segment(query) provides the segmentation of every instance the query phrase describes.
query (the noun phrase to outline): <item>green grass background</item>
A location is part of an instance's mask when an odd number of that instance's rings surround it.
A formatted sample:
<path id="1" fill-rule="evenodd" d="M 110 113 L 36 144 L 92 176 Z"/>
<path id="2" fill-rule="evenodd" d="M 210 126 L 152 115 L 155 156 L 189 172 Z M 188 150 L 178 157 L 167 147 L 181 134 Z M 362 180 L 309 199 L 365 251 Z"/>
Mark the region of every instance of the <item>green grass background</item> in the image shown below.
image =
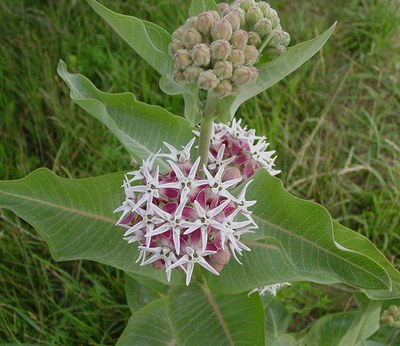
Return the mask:
<path id="1" fill-rule="evenodd" d="M 311 38 L 328 28 L 336 20 L 340 21 L 335 34 L 319 54 L 293 74 L 240 109 L 237 115 L 260 133 L 266 134 L 278 155 L 277 165 L 282 171 L 280 177 L 289 191 L 298 196 L 317 201 L 327 207 L 335 219 L 369 237 L 393 263 L 399 266 L 400 242 L 399 212 L 400 196 L 400 63 L 399 2 L 378 0 L 309 0 L 305 1 L 277 0 L 270 4 L 279 11 L 283 26 L 292 36 L 292 45 Z M 85 74 L 102 90 L 110 92 L 133 91 L 139 100 L 163 106 L 177 114 L 182 114 L 182 101 L 178 98 L 163 95 L 158 88 L 158 77 L 91 9 L 84 0 L 1 0 L 0 9 L 0 179 L 18 179 L 37 168 L 45 166 L 62 176 L 72 178 L 94 176 L 129 168 L 130 157 L 104 126 L 71 103 L 66 87 L 54 71 L 60 57 L 66 61 L 71 71 Z M 8 212 L 0 210 L 0 342 L 63 345 L 113 344 L 123 329 L 129 314 L 124 295 L 124 279 L 121 272 L 95 263 L 77 261 L 66 263 L 54 263 L 46 247 L 31 227 Z M 101 0 L 102 3 L 116 11 L 156 22 L 171 32 L 184 21 L 189 5 L 187 0 Z M 281 297 L 295 314 L 295 322 L 305 325 L 326 312 L 340 310 L 348 303 L 338 302 L 330 292 L 309 284 L 297 284 L 282 293 Z"/>

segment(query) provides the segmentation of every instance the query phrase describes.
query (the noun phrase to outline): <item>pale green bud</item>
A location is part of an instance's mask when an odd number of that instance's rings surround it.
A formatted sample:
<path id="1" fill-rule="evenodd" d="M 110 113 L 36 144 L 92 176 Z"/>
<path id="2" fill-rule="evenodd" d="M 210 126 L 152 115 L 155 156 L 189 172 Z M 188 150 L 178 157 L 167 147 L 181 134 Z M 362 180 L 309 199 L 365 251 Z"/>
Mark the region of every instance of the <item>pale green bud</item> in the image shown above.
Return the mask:
<path id="1" fill-rule="evenodd" d="M 246 13 L 242 8 L 238 7 L 238 8 L 234 10 L 239 14 L 240 22 L 240 28 L 245 28 L 246 24 Z"/>
<path id="2" fill-rule="evenodd" d="M 219 39 L 221 40 L 214 41 L 210 46 L 211 54 L 212 59 L 219 60 L 226 60 L 229 56 L 231 53 L 231 46 L 229 42 L 223 39 Z"/>
<path id="3" fill-rule="evenodd" d="M 227 61 L 218 61 L 214 66 L 213 70 L 214 72 L 220 80 L 231 78 L 233 70 L 233 68 L 232 63 L 231 63 Z"/>
<path id="4" fill-rule="evenodd" d="M 226 3 L 221 3 L 217 5 L 219 6 L 218 7 L 221 13 L 225 10 L 231 7 L 230 6 L 230 5 Z"/>
<path id="5" fill-rule="evenodd" d="M 248 44 L 251 45 L 252 45 L 258 48 L 260 47 L 262 42 L 260 36 L 255 32 L 252 31 L 248 33 Z"/>
<path id="6" fill-rule="evenodd" d="M 264 17 L 267 17 L 269 15 L 270 11 L 270 6 L 267 2 L 263 1 L 262 1 L 258 3 L 258 6 L 262 12 Z"/>
<path id="7" fill-rule="evenodd" d="M 197 17 L 195 16 L 196 17 L 191 17 L 187 19 L 185 23 L 185 27 L 188 29 L 195 28 L 196 26 L 197 21 Z"/>
<path id="8" fill-rule="evenodd" d="M 180 49 L 175 53 L 174 58 L 175 66 L 178 68 L 183 70 L 193 63 L 192 62 L 191 56 L 189 51 L 185 49 Z"/>
<path id="9" fill-rule="evenodd" d="M 245 11 L 247 12 L 250 8 L 256 5 L 256 2 L 253 0 L 242 0 L 238 3 L 240 3 L 240 7 Z"/>
<path id="10" fill-rule="evenodd" d="M 231 24 L 232 30 L 233 32 L 237 31 L 240 27 L 240 17 L 239 12 L 235 10 L 227 14 L 224 18 L 226 20 Z"/>
<path id="11" fill-rule="evenodd" d="M 243 65 L 245 61 L 245 56 L 243 50 L 233 49 L 230 56 L 229 55 L 228 61 L 231 62 L 233 67 L 237 67 Z"/>
<path id="12" fill-rule="evenodd" d="M 242 30 L 237 30 L 239 31 L 234 32 L 231 38 L 230 42 L 233 48 L 239 49 L 242 50 L 246 47 L 248 40 L 248 34 L 246 31 Z"/>
<path id="13" fill-rule="evenodd" d="M 246 25 L 250 26 L 248 27 L 253 27 L 257 22 L 259 20 L 262 18 L 263 18 L 263 14 L 260 8 L 255 6 L 253 7 L 252 7 L 247 11 L 246 18 Z"/>
<path id="14" fill-rule="evenodd" d="M 226 20 L 224 19 L 220 19 L 215 22 L 212 27 L 211 31 L 211 35 L 213 39 L 213 40 L 217 40 L 221 39 L 229 41 L 232 35 L 232 27 L 230 23 Z"/>
<path id="15" fill-rule="evenodd" d="M 289 33 L 288 33 L 284 31 L 282 31 L 283 36 L 282 39 L 281 44 L 284 46 L 288 46 L 290 42 L 290 37 Z"/>
<path id="16" fill-rule="evenodd" d="M 201 67 L 193 65 L 188 66 L 183 72 L 185 78 L 188 82 L 193 83 L 197 83 L 200 73 L 204 71 Z"/>
<path id="17" fill-rule="evenodd" d="M 394 322 L 395 322 L 393 316 L 387 315 L 381 318 L 380 322 L 382 325 L 393 326 Z"/>
<path id="18" fill-rule="evenodd" d="M 393 317 L 395 321 L 400 321 L 400 310 L 396 311 L 398 312 L 393 313 Z"/>
<path id="19" fill-rule="evenodd" d="M 198 83 L 201 88 L 205 90 L 211 90 L 215 88 L 219 82 L 219 80 L 218 78 L 212 70 L 208 70 L 200 73 Z"/>
<path id="20" fill-rule="evenodd" d="M 266 47 L 263 51 L 262 53 L 266 56 L 272 59 L 274 59 L 280 56 L 285 52 L 286 48 L 285 46 L 279 45 L 275 47 Z"/>
<path id="21" fill-rule="evenodd" d="M 251 71 L 251 80 L 252 82 L 256 80 L 258 78 L 259 74 L 259 73 L 258 69 L 252 66 L 249 67 L 249 68 Z"/>
<path id="22" fill-rule="evenodd" d="M 273 28 L 272 26 L 272 22 L 267 18 L 262 18 L 256 23 L 254 27 L 254 31 L 259 34 L 259 36 L 263 37 L 268 36 L 271 32 Z"/>
<path id="23" fill-rule="evenodd" d="M 234 69 L 231 80 L 237 85 L 243 85 L 248 83 L 252 80 L 253 76 L 252 70 L 248 67 L 246 66 L 242 66 Z"/>
<path id="24" fill-rule="evenodd" d="M 213 10 L 209 10 L 209 11 L 206 12 L 210 14 L 211 14 L 215 20 L 216 21 L 220 19 L 221 17 L 219 13 L 217 11 Z"/>
<path id="25" fill-rule="evenodd" d="M 215 21 L 214 17 L 209 13 L 205 12 L 206 13 L 201 13 L 198 17 L 196 25 L 196 29 L 201 33 L 205 35 L 209 34 L 211 30 L 212 26 Z"/>
<path id="26" fill-rule="evenodd" d="M 274 29 L 278 28 L 277 27 L 280 23 L 280 19 L 276 11 L 272 9 L 271 8 L 269 15 L 267 17 L 271 22 Z"/>
<path id="27" fill-rule="evenodd" d="M 268 43 L 268 46 L 275 46 L 280 45 L 283 39 L 283 32 L 279 30 L 273 30 L 272 32 L 272 36 Z"/>
<path id="28" fill-rule="evenodd" d="M 186 80 L 182 70 L 175 70 L 172 75 L 175 81 L 179 83 L 185 82 Z"/>
<path id="29" fill-rule="evenodd" d="M 184 25 L 181 26 L 173 32 L 172 37 L 174 39 L 182 41 L 183 40 L 183 36 L 187 29 Z"/>
<path id="30" fill-rule="evenodd" d="M 201 43 L 202 41 L 202 37 L 200 33 L 200 32 L 193 28 L 191 28 L 186 31 L 183 37 L 183 41 L 188 49 L 190 49 L 197 44 Z"/>
<path id="31" fill-rule="evenodd" d="M 243 86 L 236 85 L 232 85 L 232 89 L 231 94 L 233 96 L 238 96 L 243 90 Z"/>
<path id="32" fill-rule="evenodd" d="M 398 311 L 399 311 L 399 308 L 395 305 L 390 305 L 387 311 L 388 313 L 392 315 Z"/>
<path id="33" fill-rule="evenodd" d="M 245 60 L 245 65 L 252 65 L 257 61 L 259 56 L 259 52 L 257 48 L 256 47 L 252 45 L 248 45 L 244 50 Z"/>
<path id="34" fill-rule="evenodd" d="M 229 80 L 222 80 L 222 81 L 218 83 L 218 84 L 213 90 L 214 93 L 220 98 L 222 98 L 230 95 L 232 90 L 232 85 Z"/>
<path id="35" fill-rule="evenodd" d="M 210 49 L 207 44 L 201 43 L 193 47 L 191 54 L 192 59 L 195 65 L 202 66 L 206 66 L 210 63 L 211 57 L 211 53 Z"/>
<path id="36" fill-rule="evenodd" d="M 169 52 L 169 54 L 173 57 L 175 54 L 179 49 L 183 49 L 185 48 L 185 44 L 181 41 L 176 39 L 173 39 L 169 44 L 168 48 Z"/>

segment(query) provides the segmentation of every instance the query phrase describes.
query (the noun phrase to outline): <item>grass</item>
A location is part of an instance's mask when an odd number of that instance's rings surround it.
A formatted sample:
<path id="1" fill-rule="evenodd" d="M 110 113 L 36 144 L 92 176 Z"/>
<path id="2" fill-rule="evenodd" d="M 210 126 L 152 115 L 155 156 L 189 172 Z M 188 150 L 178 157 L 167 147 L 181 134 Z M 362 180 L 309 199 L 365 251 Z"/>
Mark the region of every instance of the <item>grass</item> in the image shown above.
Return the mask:
<path id="1" fill-rule="evenodd" d="M 321 53 L 285 80 L 241 108 L 239 113 L 249 125 L 266 134 L 279 155 L 277 163 L 282 171 L 281 178 L 292 193 L 322 203 L 337 220 L 367 236 L 399 267 L 400 249 L 400 143 L 399 139 L 400 93 L 398 54 L 400 39 L 397 29 L 399 17 L 398 3 L 394 1 L 353 0 L 337 2 L 310 0 L 305 2 L 291 1 L 272 1 L 272 5 L 278 9 L 284 26 L 291 34 L 293 44 L 308 39 L 323 31 L 335 20 L 339 21 L 336 33 Z M 2 0 L 0 4 L 0 52 L 0 179 L 17 179 L 44 165 L 62 176 L 73 178 L 100 175 L 129 167 L 129 156 L 105 128 L 70 102 L 67 89 L 55 72 L 58 59 L 63 57 L 71 70 L 85 74 L 102 90 L 111 92 L 132 91 L 142 101 L 162 105 L 177 114 L 182 112 L 182 104 L 179 98 L 165 96 L 158 89 L 158 76 L 100 20 L 84 1 L 50 0 Z M 123 329 L 129 314 L 124 295 L 124 278 L 119 271 L 94 263 L 77 261 L 65 263 L 54 263 L 44 242 L 38 239 L 34 230 L 9 212 L 0 213 L 0 342 L 63 345 L 113 344 Z M 171 31 L 184 21 L 188 1 L 178 0 L 104 1 L 105 5 L 119 12 L 154 21 Z M 286 298 L 300 316 L 310 313 L 315 317 L 334 309 L 326 294 L 314 290 L 312 301 L 324 308 L 318 310 L 310 308 L 310 302 L 289 294 Z"/>

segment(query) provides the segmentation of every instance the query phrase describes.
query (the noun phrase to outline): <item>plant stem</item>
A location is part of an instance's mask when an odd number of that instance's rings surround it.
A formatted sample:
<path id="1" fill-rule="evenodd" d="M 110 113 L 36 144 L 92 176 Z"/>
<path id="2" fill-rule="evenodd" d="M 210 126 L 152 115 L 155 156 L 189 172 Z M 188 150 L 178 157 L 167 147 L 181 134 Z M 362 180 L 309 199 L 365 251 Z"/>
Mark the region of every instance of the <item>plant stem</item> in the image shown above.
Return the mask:
<path id="1" fill-rule="evenodd" d="M 217 104 L 217 97 L 213 92 L 209 92 L 207 97 L 206 104 L 204 109 L 203 118 L 201 125 L 200 134 L 199 146 L 198 153 L 201 158 L 200 161 L 200 167 L 202 168 L 204 164 L 206 165 L 208 161 L 208 156 L 210 145 L 211 138 L 213 131 L 213 124 L 215 117 L 216 110 Z"/>

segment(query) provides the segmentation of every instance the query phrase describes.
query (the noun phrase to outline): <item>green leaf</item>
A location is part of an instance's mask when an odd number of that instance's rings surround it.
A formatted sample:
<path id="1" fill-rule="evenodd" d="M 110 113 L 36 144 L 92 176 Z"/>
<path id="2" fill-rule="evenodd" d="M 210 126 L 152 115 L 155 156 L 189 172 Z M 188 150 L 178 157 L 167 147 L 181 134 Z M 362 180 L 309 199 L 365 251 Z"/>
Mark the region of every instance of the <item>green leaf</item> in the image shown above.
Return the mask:
<path id="1" fill-rule="evenodd" d="M 140 266 L 135 263 L 137 256 L 137 246 L 127 243 L 123 238 L 123 230 L 115 225 L 117 218 L 112 212 L 121 204 L 125 197 L 121 185 L 123 178 L 123 173 L 117 173 L 95 178 L 74 180 L 61 178 L 46 169 L 39 169 L 22 179 L 13 181 L 0 181 L 0 208 L 9 209 L 34 227 L 48 245 L 53 258 L 58 261 L 82 259 L 90 260 L 110 265 L 123 270 L 131 274 L 137 274 L 166 283 L 164 271 L 156 271 L 150 266 Z M 172 283 L 182 282 L 182 273 L 176 272 L 172 278 Z"/>
<path id="2" fill-rule="evenodd" d="M 360 289 L 369 289 L 390 290 L 391 281 L 388 275 L 381 265 L 364 254 L 357 248 L 348 251 L 336 243 L 333 234 L 332 220 L 328 212 L 321 206 L 315 203 L 299 199 L 291 195 L 284 189 L 280 180 L 271 176 L 265 170 L 259 170 L 256 174 L 253 182 L 249 187 L 246 197 L 249 200 L 256 200 L 252 215 L 259 228 L 252 237 L 244 238 L 246 244 L 251 248 L 251 252 L 245 252 L 243 256 L 243 266 L 231 261 L 222 271 L 220 279 L 207 274 L 208 281 L 213 290 L 227 294 L 240 292 L 272 283 L 303 280 L 326 284 L 341 282 Z M 281 246 L 271 243 L 271 238 L 275 238 Z"/>
<path id="3" fill-rule="evenodd" d="M 210 10 L 214 10 L 220 13 L 218 6 L 214 0 L 192 0 L 189 11 L 189 15 L 192 16 L 196 16 L 203 12 L 209 11 Z"/>
<path id="4" fill-rule="evenodd" d="M 266 312 L 266 341 L 272 343 L 276 339 L 277 339 L 286 332 L 292 320 L 292 316 L 288 312 L 282 303 L 276 301 L 268 305 Z"/>
<path id="5" fill-rule="evenodd" d="M 206 285 L 202 284 L 201 286 L 193 285 L 187 288 L 176 289 L 172 291 L 170 297 L 169 314 L 178 345 L 238 345 L 263 345 L 265 338 L 265 317 L 261 301 L 257 294 L 250 295 L 244 294 L 225 296 L 214 296 Z"/>
<path id="6" fill-rule="evenodd" d="M 226 97 L 219 101 L 218 109 L 219 111 L 219 119 L 223 122 L 229 122 L 234 116 L 241 104 L 269 88 L 287 76 L 298 68 L 318 52 L 327 41 L 334 31 L 336 24 L 335 22 L 329 29 L 319 36 L 315 38 L 297 45 L 287 50 L 285 54 L 270 62 L 255 66 L 258 68 L 260 75 L 254 83 L 248 84 L 240 94 L 238 97 Z"/>
<path id="7" fill-rule="evenodd" d="M 86 111 L 107 126 L 126 148 L 130 152 L 139 160 L 147 159 L 151 153 L 155 153 L 164 147 L 164 140 L 177 148 L 188 143 L 193 136 L 192 130 L 186 120 L 173 114 L 158 106 L 154 106 L 143 103 L 136 100 L 134 95 L 130 93 L 113 94 L 101 92 L 84 76 L 77 74 L 70 74 L 67 70 L 64 62 L 60 61 L 58 68 L 58 72 L 70 89 L 70 98 Z M 157 162 L 162 168 L 167 168 L 166 163 L 159 159 Z"/>
<path id="8" fill-rule="evenodd" d="M 116 346 L 125 346 L 137 345 L 146 346 L 156 346 L 175 345 L 176 343 L 169 323 L 168 312 L 168 300 L 166 296 L 150 303 L 134 313 L 130 319 L 127 326 L 118 340 Z"/>
<path id="9" fill-rule="evenodd" d="M 387 272 L 391 279 L 392 283 L 391 290 L 383 289 L 385 290 L 372 290 L 370 289 L 364 290 L 368 297 L 372 299 L 387 299 L 400 298 L 400 274 L 386 258 L 382 253 L 381 254 L 371 241 L 362 235 L 351 230 L 343 226 L 336 222 L 333 222 L 333 228 L 335 240 L 342 246 L 346 248 L 355 250 L 367 256 L 372 259 L 382 267 Z"/>
<path id="10" fill-rule="evenodd" d="M 269 344 L 268 343 L 265 345 L 278 346 L 294 346 L 298 345 L 294 336 L 289 334 L 284 334 L 275 339 Z"/>
<path id="11" fill-rule="evenodd" d="M 330 314 L 325 316 L 319 319 L 311 328 L 307 336 L 305 345 L 309 346 L 338 346 L 342 338 L 347 332 L 349 327 L 354 320 L 356 315 L 356 312 L 347 312 L 343 313 Z"/>
<path id="12" fill-rule="evenodd" d="M 168 45 L 172 38 L 168 32 L 156 24 L 133 17 L 116 13 L 108 9 L 94 0 L 87 0 L 96 13 L 102 17 L 113 29 L 124 40 L 146 61 L 158 72 L 162 75 L 173 71 L 173 62 L 168 52 Z"/>

